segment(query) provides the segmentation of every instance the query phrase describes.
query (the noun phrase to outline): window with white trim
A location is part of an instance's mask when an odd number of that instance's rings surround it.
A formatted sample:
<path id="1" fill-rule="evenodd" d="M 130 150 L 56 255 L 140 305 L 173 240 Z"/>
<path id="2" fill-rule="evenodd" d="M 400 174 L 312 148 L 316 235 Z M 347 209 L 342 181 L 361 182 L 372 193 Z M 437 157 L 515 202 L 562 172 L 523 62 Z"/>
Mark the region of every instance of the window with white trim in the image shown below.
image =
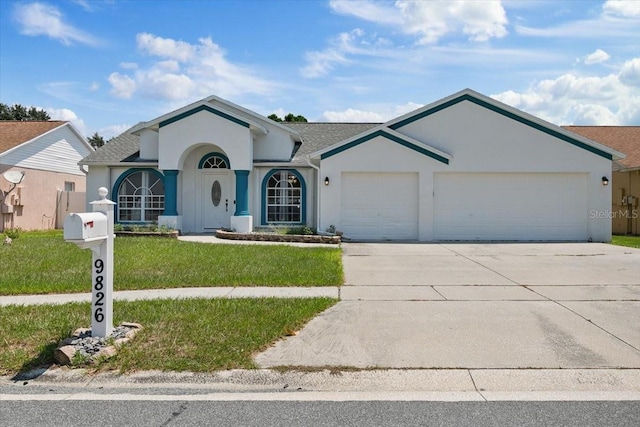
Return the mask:
<path id="1" fill-rule="evenodd" d="M 302 196 L 302 185 L 299 178 L 294 174 L 286 170 L 282 170 L 272 174 L 268 180 L 266 188 L 267 207 L 267 212 L 266 219 L 268 223 L 298 223 L 302 222 L 301 208 Z"/>
<path id="2" fill-rule="evenodd" d="M 159 215 L 163 213 L 165 204 L 164 187 L 163 182 L 160 176 L 154 173 L 147 171 L 138 171 L 130 174 L 123 179 L 118 188 L 118 216 L 117 220 L 123 222 L 144 222 L 157 221 Z"/>

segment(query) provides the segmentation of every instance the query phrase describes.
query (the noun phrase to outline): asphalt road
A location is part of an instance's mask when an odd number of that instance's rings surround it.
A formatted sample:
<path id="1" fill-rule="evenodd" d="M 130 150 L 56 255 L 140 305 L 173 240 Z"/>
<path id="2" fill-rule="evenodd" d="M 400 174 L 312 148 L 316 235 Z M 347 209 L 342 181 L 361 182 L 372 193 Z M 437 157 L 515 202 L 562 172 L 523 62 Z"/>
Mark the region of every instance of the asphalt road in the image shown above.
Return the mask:
<path id="1" fill-rule="evenodd" d="M 338 402 L 326 401 L 313 402 L 289 401 L 189 401 L 189 395 L 181 401 L 0 401 L 3 427 L 24 426 L 50 426 L 54 425 L 77 426 L 311 426 L 470 426 L 478 427 L 503 425 L 508 426 L 623 426 L 640 425 L 640 402 L 623 402 L 619 401 L 601 402 L 487 402 L 353 401 Z"/>

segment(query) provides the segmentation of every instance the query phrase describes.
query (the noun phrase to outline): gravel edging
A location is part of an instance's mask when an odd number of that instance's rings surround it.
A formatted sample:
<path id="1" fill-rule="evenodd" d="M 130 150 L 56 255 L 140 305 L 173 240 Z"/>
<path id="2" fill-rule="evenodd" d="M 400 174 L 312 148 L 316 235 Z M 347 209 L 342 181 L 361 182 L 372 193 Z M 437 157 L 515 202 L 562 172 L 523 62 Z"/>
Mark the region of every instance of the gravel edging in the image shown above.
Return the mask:
<path id="1" fill-rule="evenodd" d="M 76 354 L 80 355 L 90 363 L 103 359 L 109 358 L 115 355 L 120 347 L 130 341 L 142 328 L 141 324 L 136 323 L 124 322 L 115 328 L 109 337 L 100 337 L 93 338 L 91 332 L 91 328 L 77 328 L 70 337 L 64 339 L 54 351 L 54 360 L 60 365 L 72 365 Z"/>

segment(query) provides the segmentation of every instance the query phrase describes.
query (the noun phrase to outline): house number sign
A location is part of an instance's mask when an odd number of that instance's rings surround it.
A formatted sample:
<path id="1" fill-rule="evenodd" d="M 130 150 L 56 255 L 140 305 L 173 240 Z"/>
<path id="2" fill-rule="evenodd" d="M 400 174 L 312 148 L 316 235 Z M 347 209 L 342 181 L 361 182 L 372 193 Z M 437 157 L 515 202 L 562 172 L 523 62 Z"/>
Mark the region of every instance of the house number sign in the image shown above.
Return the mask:
<path id="1" fill-rule="evenodd" d="M 104 299 L 105 295 L 104 290 L 104 262 L 101 258 L 97 257 L 93 263 L 94 268 L 93 277 L 94 275 L 93 284 L 94 282 L 93 290 L 92 307 L 93 317 L 93 321 L 100 323 L 104 322 L 105 318 L 104 309 Z"/>
<path id="2" fill-rule="evenodd" d="M 93 337 L 107 337 L 113 332 L 113 306 L 112 302 L 113 284 L 113 259 L 114 235 L 113 228 L 114 220 L 113 213 L 115 203 L 105 198 L 109 191 L 102 186 L 98 191 L 101 199 L 90 203 L 94 211 L 90 213 L 71 213 L 64 220 L 64 237 L 66 241 L 71 242 L 83 249 L 92 249 L 92 256 L 91 273 L 92 278 L 91 291 L 92 295 L 91 314 L 91 333 Z"/>

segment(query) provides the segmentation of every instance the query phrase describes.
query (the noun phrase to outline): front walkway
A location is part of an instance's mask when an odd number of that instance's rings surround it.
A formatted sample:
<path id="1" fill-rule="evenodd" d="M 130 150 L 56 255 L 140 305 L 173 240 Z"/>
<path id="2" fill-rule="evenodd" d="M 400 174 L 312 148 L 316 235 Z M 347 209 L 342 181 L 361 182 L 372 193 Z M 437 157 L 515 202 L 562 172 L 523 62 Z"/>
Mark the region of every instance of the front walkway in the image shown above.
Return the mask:
<path id="1" fill-rule="evenodd" d="M 195 298 L 242 298 L 265 297 L 288 298 L 299 298 L 320 297 L 339 298 L 339 287 L 190 287 L 186 288 L 156 289 L 121 291 L 113 292 L 113 300 L 138 300 Z M 0 306 L 11 305 L 52 304 L 63 304 L 71 302 L 91 302 L 91 292 L 83 293 L 43 295 L 0 296 Z"/>

